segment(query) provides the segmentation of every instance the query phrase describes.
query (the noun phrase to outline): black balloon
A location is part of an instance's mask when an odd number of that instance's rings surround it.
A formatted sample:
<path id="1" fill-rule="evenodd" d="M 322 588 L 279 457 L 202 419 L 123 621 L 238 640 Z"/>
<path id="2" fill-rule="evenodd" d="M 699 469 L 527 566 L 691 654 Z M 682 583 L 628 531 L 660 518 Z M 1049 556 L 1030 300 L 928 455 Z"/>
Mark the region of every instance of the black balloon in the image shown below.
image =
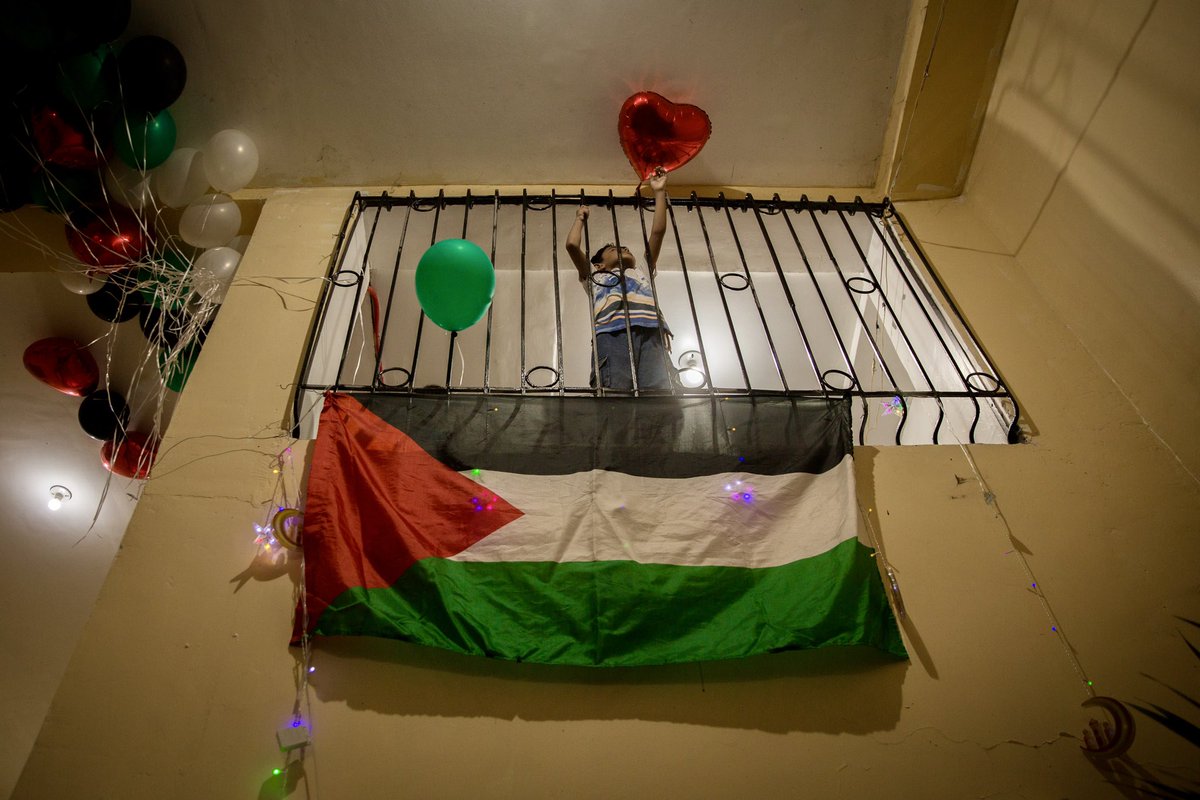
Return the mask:
<path id="1" fill-rule="evenodd" d="M 189 323 L 188 315 L 182 310 L 164 310 L 149 304 L 144 304 L 139 311 L 139 325 L 147 340 L 162 348 L 171 349 L 177 346 Z"/>
<path id="2" fill-rule="evenodd" d="M 158 36 L 142 36 L 131 40 L 122 48 L 118 58 L 119 90 L 113 95 L 121 98 L 127 110 L 156 114 L 169 106 L 181 95 L 186 83 L 186 65 L 181 52 L 170 42 Z"/>
<path id="3" fill-rule="evenodd" d="M 78 414 L 79 423 L 84 432 L 93 438 L 100 440 L 111 440 L 127 425 L 129 418 L 129 409 L 124 398 L 117 392 L 99 390 L 90 394 L 81 402 Z"/>
<path id="4" fill-rule="evenodd" d="M 127 321 L 138 315 L 144 306 L 144 301 L 140 293 L 128 286 L 127 282 L 113 274 L 100 290 L 88 295 L 86 299 L 89 307 L 94 314 L 102 320 L 112 323 L 118 323 Z"/>

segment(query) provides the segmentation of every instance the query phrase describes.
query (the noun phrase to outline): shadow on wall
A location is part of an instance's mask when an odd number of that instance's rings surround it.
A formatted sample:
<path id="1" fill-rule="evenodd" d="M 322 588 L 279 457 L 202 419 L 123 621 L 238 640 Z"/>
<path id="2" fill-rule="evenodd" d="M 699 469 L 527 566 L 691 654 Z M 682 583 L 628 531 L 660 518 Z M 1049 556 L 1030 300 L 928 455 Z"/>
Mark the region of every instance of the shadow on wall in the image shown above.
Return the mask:
<path id="1" fill-rule="evenodd" d="M 636 719 L 785 733 L 794 731 L 861 734 L 894 729 L 899 717 L 902 685 L 909 665 L 868 647 L 840 647 L 765 655 L 738 660 L 633 668 L 592 668 L 521 664 L 474 657 L 397 641 L 369 638 L 331 637 L 316 641 L 311 684 L 321 702 L 343 702 L 351 708 L 397 715 L 484 717 L 535 721 Z"/>

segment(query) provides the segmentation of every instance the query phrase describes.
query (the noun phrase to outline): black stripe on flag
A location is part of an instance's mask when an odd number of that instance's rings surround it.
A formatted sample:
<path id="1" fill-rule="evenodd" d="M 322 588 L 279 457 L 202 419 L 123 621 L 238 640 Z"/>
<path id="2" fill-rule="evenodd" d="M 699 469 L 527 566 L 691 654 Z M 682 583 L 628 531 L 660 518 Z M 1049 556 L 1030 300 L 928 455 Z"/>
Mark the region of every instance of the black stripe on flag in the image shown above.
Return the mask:
<path id="1" fill-rule="evenodd" d="M 741 397 L 729 398 L 681 397 L 602 398 L 553 396 L 383 395 L 351 394 L 368 410 L 415 440 L 424 450 L 455 471 L 476 469 L 540 475 L 565 474 L 600 469 L 647 477 L 678 478 L 737 472 L 770 475 L 798 472 L 822 473 L 836 466 L 853 449 L 849 399 L 833 401 L 820 399 Z"/>

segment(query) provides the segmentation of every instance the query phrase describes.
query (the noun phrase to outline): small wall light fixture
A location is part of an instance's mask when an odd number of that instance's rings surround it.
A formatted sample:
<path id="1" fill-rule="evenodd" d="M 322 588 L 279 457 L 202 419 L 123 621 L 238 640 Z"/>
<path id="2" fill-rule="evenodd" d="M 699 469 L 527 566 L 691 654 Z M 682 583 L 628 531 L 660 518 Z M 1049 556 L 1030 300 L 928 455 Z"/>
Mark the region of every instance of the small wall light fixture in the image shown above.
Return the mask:
<path id="1" fill-rule="evenodd" d="M 64 486 L 59 485 L 50 486 L 50 498 L 47 504 L 49 509 L 53 511 L 60 509 L 63 504 L 71 499 L 72 495 L 71 491 Z"/>
<path id="2" fill-rule="evenodd" d="M 680 383 L 687 388 L 697 388 L 703 386 L 707 380 L 703 369 L 701 356 L 698 350 L 689 350 L 680 355 L 677 362 L 679 366 L 678 373 Z"/>

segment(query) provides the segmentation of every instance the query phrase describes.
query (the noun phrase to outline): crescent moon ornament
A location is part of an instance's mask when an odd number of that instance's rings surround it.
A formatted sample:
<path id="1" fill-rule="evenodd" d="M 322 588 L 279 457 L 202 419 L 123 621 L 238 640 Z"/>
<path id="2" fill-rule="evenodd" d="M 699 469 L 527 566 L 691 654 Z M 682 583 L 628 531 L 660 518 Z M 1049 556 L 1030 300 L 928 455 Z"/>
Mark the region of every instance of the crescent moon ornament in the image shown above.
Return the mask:
<path id="1" fill-rule="evenodd" d="M 271 529 L 278 540 L 290 549 L 299 549 L 302 535 L 302 512 L 294 508 L 283 508 L 273 516 L 271 523 Z M 294 519 L 290 533 L 287 525 L 288 521 Z"/>
<path id="2" fill-rule="evenodd" d="M 1108 712 L 1113 721 L 1113 736 L 1105 741 L 1100 741 L 1100 737 L 1096 737 L 1096 748 L 1085 745 L 1080 747 L 1090 756 L 1107 760 L 1121 757 L 1130 749 L 1136 734 L 1136 727 L 1133 717 L 1126 707 L 1115 698 L 1104 696 L 1096 696 L 1084 701 L 1080 706 L 1085 707 L 1093 706 L 1102 708 Z"/>

